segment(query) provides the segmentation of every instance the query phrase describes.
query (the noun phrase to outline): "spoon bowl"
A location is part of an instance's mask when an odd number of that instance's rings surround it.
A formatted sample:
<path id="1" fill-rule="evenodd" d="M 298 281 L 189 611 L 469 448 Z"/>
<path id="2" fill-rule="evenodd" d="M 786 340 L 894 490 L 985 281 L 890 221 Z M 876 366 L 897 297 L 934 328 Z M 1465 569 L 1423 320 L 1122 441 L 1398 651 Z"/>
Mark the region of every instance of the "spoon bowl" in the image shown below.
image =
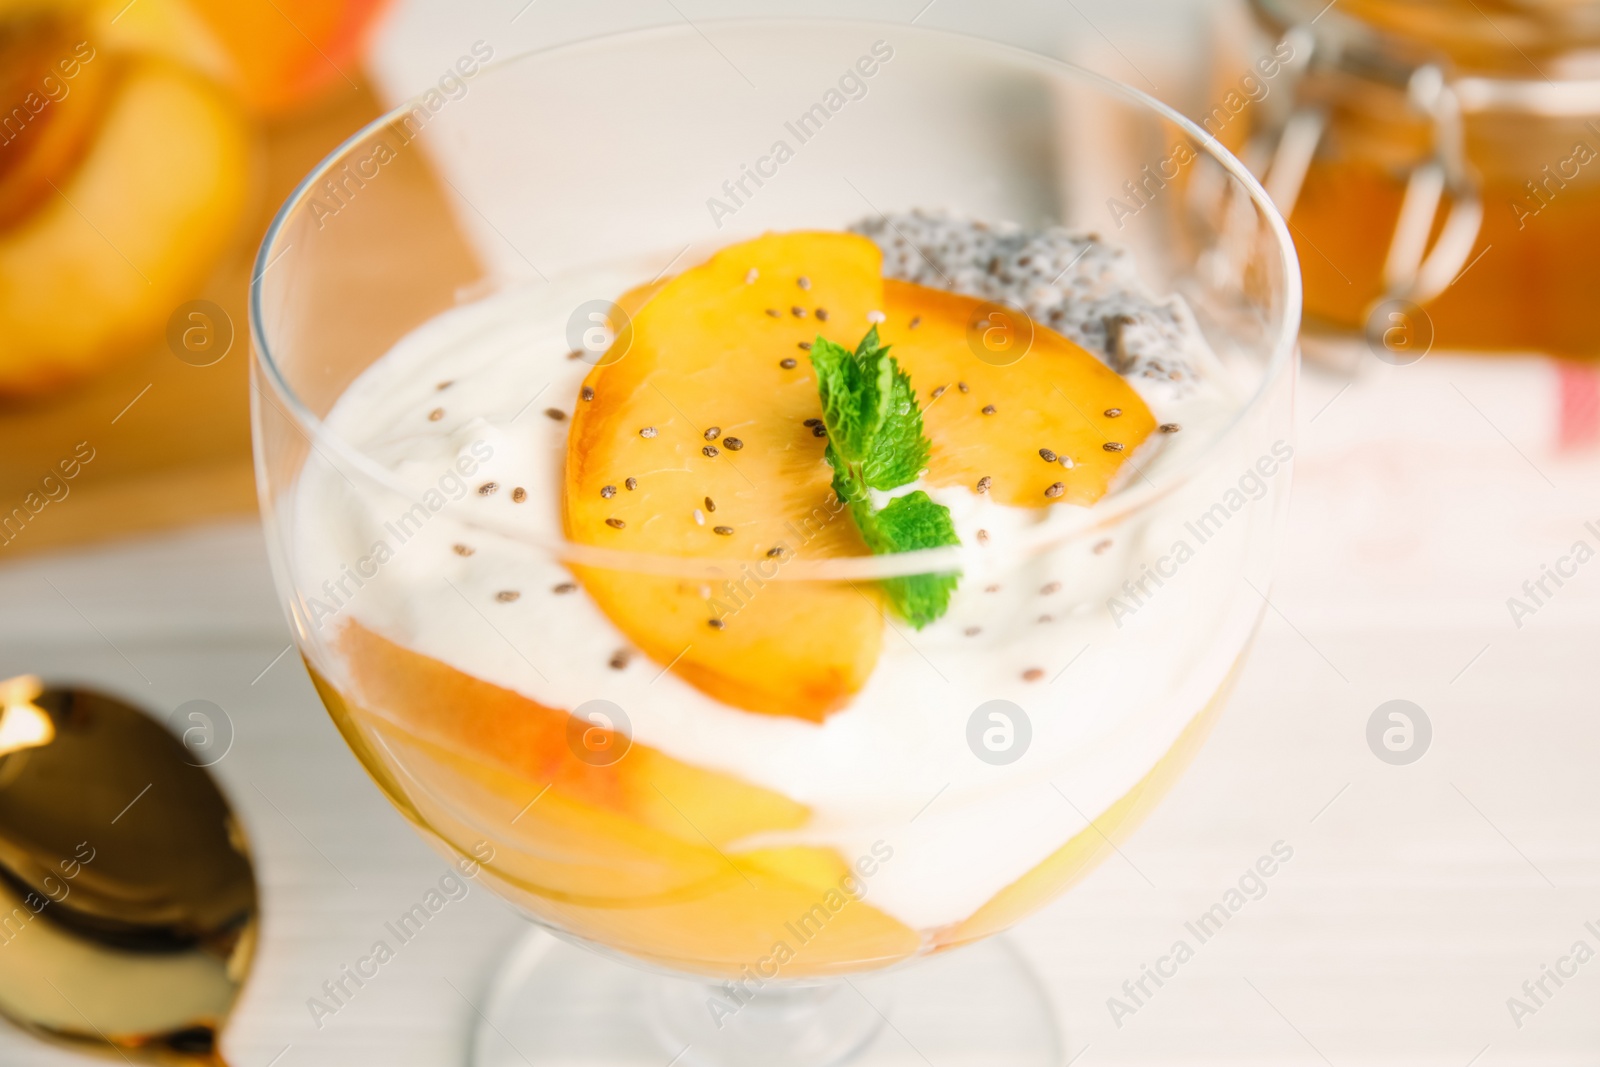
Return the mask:
<path id="1" fill-rule="evenodd" d="M 151 717 L 113 696 L 85 689 L 47 688 L 30 675 L 0 683 L 0 962 L 0 1012 L 22 1027 L 49 1039 L 119 1051 L 129 1059 L 150 1063 L 223 1065 L 217 1039 L 242 987 L 253 957 L 258 915 L 258 893 L 245 834 L 213 778 L 189 749 Z"/>

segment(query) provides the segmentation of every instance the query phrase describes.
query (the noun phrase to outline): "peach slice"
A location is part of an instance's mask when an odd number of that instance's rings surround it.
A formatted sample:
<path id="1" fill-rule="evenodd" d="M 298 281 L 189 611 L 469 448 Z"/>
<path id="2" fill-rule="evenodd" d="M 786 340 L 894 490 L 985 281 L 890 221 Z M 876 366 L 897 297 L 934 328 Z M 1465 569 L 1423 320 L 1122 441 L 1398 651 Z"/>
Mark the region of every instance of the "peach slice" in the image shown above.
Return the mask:
<path id="1" fill-rule="evenodd" d="M 249 132 L 229 100 L 201 77 L 161 61 L 131 60 L 113 88 L 97 135 L 80 164 L 32 214 L 0 233 L 0 395 L 34 394 L 87 375 L 123 346 L 157 332 L 175 306 L 183 302 L 233 235 L 246 203 L 251 149 Z"/>
<path id="2" fill-rule="evenodd" d="M 853 349 L 883 307 L 888 316 L 880 331 L 917 390 L 932 451 L 926 481 L 933 485 L 980 485 L 1004 505 L 1043 507 L 1054 503 L 1091 504 L 1107 493 L 1130 456 L 1155 430 L 1154 416 L 1128 383 L 1080 347 L 1042 326 L 1021 358 L 1005 366 L 981 359 L 970 338 L 983 305 L 976 299 L 880 278 L 880 254 L 867 240 L 843 233 L 769 234 L 728 249 L 663 285 L 632 290 L 622 301 L 635 311 L 631 326 L 586 381 L 569 440 L 565 500 L 567 532 L 576 541 L 654 554 L 743 560 L 722 577 L 674 579 L 584 566 L 578 574 L 601 607 L 647 654 L 711 695 L 742 709 L 821 720 L 857 692 L 877 659 L 882 627 L 876 593 L 865 588 L 771 581 L 785 559 L 864 553 L 853 523 L 832 497 L 822 438 L 805 425 L 821 408 L 806 352 L 817 333 Z"/>
<path id="3" fill-rule="evenodd" d="M 334 644 L 353 681 L 343 693 L 313 668 L 313 678 L 341 733 L 384 791 L 418 826 L 464 856 L 494 855 L 483 868 L 502 893 L 531 913 L 572 933 L 668 966 L 731 977 L 766 958 L 782 940 L 794 953 L 782 966 L 785 976 L 799 977 L 892 962 L 921 949 L 918 934 L 862 901 L 844 898 L 850 867 L 832 850 L 796 846 L 737 851 L 736 840 L 759 831 L 795 828 L 810 817 L 806 807 L 722 773 L 692 767 L 637 743 L 610 767 L 594 767 L 577 758 L 567 742 L 568 715 L 463 673 L 351 622 Z"/>
<path id="4" fill-rule="evenodd" d="M 575 541 L 642 553 L 736 561 L 722 578 L 677 578 L 586 566 L 575 569 L 590 595 L 646 654 L 718 699 L 747 710 L 819 720 L 845 704 L 867 679 L 878 656 L 883 622 L 877 594 L 871 587 L 771 580 L 788 559 L 866 554 L 853 522 L 833 500 L 822 438 L 804 423 L 821 409 L 806 349 L 818 334 L 853 348 L 871 326 L 868 313 L 881 305 L 880 251 L 867 239 L 843 233 L 805 232 L 768 235 L 724 250 L 666 283 L 640 307 L 622 341 L 587 377 L 570 431 L 565 486 L 566 531 Z"/>
<path id="5" fill-rule="evenodd" d="M 692 767 L 645 746 L 633 746 L 619 762 L 600 767 L 581 760 L 567 739 L 570 716 L 401 647 L 354 622 L 342 631 L 338 647 L 353 675 L 361 704 L 382 712 L 417 738 L 463 753 L 469 758 L 532 782 L 595 807 L 616 813 L 660 832 L 689 842 L 722 844 L 756 832 L 797 827 L 809 817 L 804 806 L 724 774 Z"/>
<path id="6" fill-rule="evenodd" d="M 887 320 L 879 332 L 913 382 L 932 448 L 926 480 L 930 485 L 974 485 L 989 477 L 988 492 L 1001 504 L 1036 507 L 1059 503 L 1090 505 L 1106 494 L 1130 454 L 1155 431 L 1155 418 L 1132 386 L 1077 344 L 1037 323 L 1030 348 L 1006 366 L 980 359 L 971 337 L 985 303 L 978 299 L 893 280 L 884 282 Z"/>

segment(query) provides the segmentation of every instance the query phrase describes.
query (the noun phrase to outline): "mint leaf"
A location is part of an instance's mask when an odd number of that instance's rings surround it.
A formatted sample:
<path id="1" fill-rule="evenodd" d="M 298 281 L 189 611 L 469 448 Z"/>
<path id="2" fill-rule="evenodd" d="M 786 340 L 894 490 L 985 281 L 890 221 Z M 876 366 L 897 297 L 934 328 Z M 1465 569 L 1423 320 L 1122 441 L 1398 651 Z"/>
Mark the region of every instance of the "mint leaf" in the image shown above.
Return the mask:
<path id="1" fill-rule="evenodd" d="M 874 530 L 868 537 L 875 553 L 882 554 L 904 552 L 959 543 L 949 509 L 935 502 L 921 489 L 892 499 L 885 507 L 876 511 L 873 518 Z"/>
<path id="2" fill-rule="evenodd" d="M 833 490 L 846 503 L 870 550 L 877 555 L 960 544 L 948 510 L 919 490 L 894 499 L 881 509 L 872 506 L 870 490 L 888 491 L 914 482 L 926 467 L 930 450 L 910 379 L 881 343 L 874 325 L 853 352 L 818 335 L 811 350 L 829 443 L 824 455 L 834 470 Z M 895 612 L 919 630 L 942 615 L 959 580 L 959 572 L 890 578 L 881 582 Z"/>
<path id="3" fill-rule="evenodd" d="M 889 347 L 881 345 L 874 325 L 854 352 L 818 336 L 811 351 L 830 441 L 839 459 L 852 466 L 867 487 L 886 491 L 915 481 L 927 464 L 929 448 L 909 378 L 889 354 Z"/>
<path id="4" fill-rule="evenodd" d="M 831 446 L 848 463 L 859 464 L 866 458 L 887 416 L 891 399 L 894 366 L 882 360 L 860 358 L 861 349 L 854 353 L 819 336 L 811 348 L 811 361 L 816 371 L 824 418 L 829 434 Z M 875 330 L 867 336 L 875 341 Z"/>
<path id="5" fill-rule="evenodd" d="M 924 491 L 918 490 L 893 500 L 872 515 L 863 529 L 864 538 L 875 555 L 960 544 L 948 508 L 936 503 Z M 919 630 L 942 616 L 959 581 L 959 573 L 947 573 L 892 577 L 881 582 L 897 613 Z"/>
<path id="6" fill-rule="evenodd" d="M 888 357 L 886 361 L 892 374 L 884 421 L 863 465 L 863 476 L 869 487 L 886 491 L 915 481 L 927 466 L 931 445 L 923 433 L 921 414 L 917 406 L 909 378 L 894 359 Z M 868 336 L 875 339 L 875 332 Z"/>

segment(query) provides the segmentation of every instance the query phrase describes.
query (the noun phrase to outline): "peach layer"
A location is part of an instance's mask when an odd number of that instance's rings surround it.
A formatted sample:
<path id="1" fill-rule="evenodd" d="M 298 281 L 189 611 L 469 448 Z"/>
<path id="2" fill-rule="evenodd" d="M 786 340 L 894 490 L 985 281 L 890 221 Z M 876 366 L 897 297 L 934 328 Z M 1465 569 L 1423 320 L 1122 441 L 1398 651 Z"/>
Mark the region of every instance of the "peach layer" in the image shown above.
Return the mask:
<path id="1" fill-rule="evenodd" d="M 923 952 L 949 948 L 998 932 L 1041 907 L 1103 858 L 1112 840 L 1130 831 L 1187 764 L 1208 730 L 1221 696 L 1211 701 L 1153 770 L 1104 814 L 966 919 L 935 930 L 915 931 L 871 905 L 871 860 L 817 847 L 740 848 L 740 841 L 760 832 L 802 828 L 810 816 L 805 807 L 761 787 L 687 764 L 639 744 L 610 766 L 594 766 L 579 758 L 570 737 L 571 716 L 480 680 L 350 622 L 336 644 L 349 685 L 341 692 L 313 667 L 313 679 L 348 744 L 398 808 L 449 850 L 481 858 L 486 842 L 494 853 L 483 869 L 500 891 L 535 918 L 579 937 L 663 966 L 726 977 L 782 954 L 782 977 L 803 978 L 883 966 Z"/>

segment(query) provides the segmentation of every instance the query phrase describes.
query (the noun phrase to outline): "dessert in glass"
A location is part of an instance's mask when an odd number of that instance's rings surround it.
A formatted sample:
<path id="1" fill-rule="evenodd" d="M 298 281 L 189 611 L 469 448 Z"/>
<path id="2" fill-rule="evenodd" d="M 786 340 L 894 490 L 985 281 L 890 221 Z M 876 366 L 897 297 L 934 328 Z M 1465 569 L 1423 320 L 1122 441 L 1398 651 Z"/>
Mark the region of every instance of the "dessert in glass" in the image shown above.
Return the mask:
<path id="1" fill-rule="evenodd" d="M 608 37 L 463 70 L 461 94 L 418 98 L 350 139 L 284 206 L 261 249 L 251 304 L 258 474 L 276 577 L 306 663 L 341 733 L 384 792 L 425 836 L 543 928 L 513 953 L 483 1009 L 475 1062 L 885 1063 L 916 1049 L 1051 1064 L 1061 1047 L 1036 984 L 1015 958 L 988 941 L 1079 879 L 1157 798 L 1205 736 L 1262 613 L 1286 490 L 1299 283 L 1287 234 L 1254 179 L 1198 129 L 1140 93 L 1037 55 L 931 31 L 860 23 L 738 21 Z"/>

